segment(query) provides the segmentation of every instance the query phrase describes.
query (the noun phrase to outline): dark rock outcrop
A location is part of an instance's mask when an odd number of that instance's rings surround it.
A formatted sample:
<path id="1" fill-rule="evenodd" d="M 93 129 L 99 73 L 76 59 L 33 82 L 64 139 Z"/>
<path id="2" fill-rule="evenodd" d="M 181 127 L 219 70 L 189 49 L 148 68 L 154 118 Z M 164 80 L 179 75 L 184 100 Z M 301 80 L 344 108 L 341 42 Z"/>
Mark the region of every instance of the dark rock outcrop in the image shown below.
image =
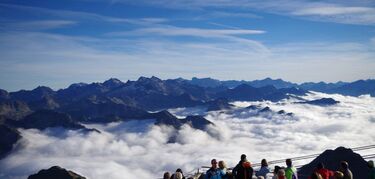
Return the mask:
<path id="1" fill-rule="evenodd" d="M 272 109 L 271 111 L 270 107 L 267 106 L 265 107 L 259 111 L 261 113 L 272 112 Z"/>
<path id="2" fill-rule="evenodd" d="M 7 126 L 4 124 L 0 124 L 0 159 L 4 157 L 12 150 L 13 146 L 21 137 L 20 133 L 15 129 Z"/>
<path id="3" fill-rule="evenodd" d="M 28 105 L 24 102 L 20 101 L 13 101 L 8 100 L 0 102 L 0 114 L 1 116 L 5 116 L 14 119 L 19 119 L 23 117 L 32 112 Z"/>
<path id="4" fill-rule="evenodd" d="M 54 166 L 50 168 L 46 170 L 46 169 L 41 170 L 36 174 L 31 175 L 27 178 L 30 179 L 86 179 L 86 178 L 75 173 L 76 172 L 69 171 L 65 169 L 58 166 Z"/>
<path id="5" fill-rule="evenodd" d="M 86 129 L 86 128 L 72 119 L 69 115 L 62 113 L 50 110 L 41 110 L 33 113 L 29 115 L 18 121 L 17 122 L 17 126 L 20 127 L 27 129 L 32 128 L 43 130 L 50 127 L 62 127 L 70 129 Z"/>
<path id="6" fill-rule="evenodd" d="M 307 104 L 322 106 L 325 106 L 334 105 L 339 103 L 339 101 L 337 101 L 331 98 L 320 98 L 322 99 L 313 100 L 304 102 L 300 102 L 298 103 Z"/>
<path id="7" fill-rule="evenodd" d="M 8 100 L 10 98 L 9 94 L 6 90 L 0 89 L 0 102 L 6 100 Z"/>
<path id="8" fill-rule="evenodd" d="M 326 168 L 330 170 L 336 171 L 339 170 L 340 162 L 343 161 L 347 161 L 349 165 L 349 169 L 351 170 L 353 174 L 353 178 L 363 179 L 366 178 L 369 171 L 369 168 L 367 167 L 367 163 L 359 154 L 355 153 L 350 149 L 342 147 L 339 147 L 334 150 L 326 150 L 311 162 L 308 164 L 300 168 L 299 173 L 302 177 L 300 178 L 306 178 L 313 172 L 315 168 L 320 162 L 324 163 L 325 167 Z"/>
<path id="9" fill-rule="evenodd" d="M 223 98 L 218 98 L 220 99 L 213 100 L 206 103 L 207 107 L 207 111 L 213 111 L 229 109 L 233 107 L 233 105 L 229 104 L 229 101 L 227 99 Z"/>
<path id="10" fill-rule="evenodd" d="M 188 116 L 184 119 L 182 119 L 182 123 L 187 124 L 188 124 L 192 127 L 196 129 L 205 130 L 207 126 L 208 125 L 212 125 L 214 124 L 203 117 L 201 116 Z"/>
<path id="11" fill-rule="evenodd" d="M 150 115 L 150 118 L 155 118 L 156 120 L 155 124 L 158 125 L 167 125 L 172 126 L 176 128 L 180 128 L 183 125 L 181 120 L 180 120 L 176 117 L 167 111 L 165 110 L 155 113 L 151 113 Z"/>
<path id="12" fill-rule="evenodd" d="M 29 106 L 30 106 L 32 110 L 40 110 L 44 109 L 51 110 L 56 109 L 60 107 L 60 104 L 51 96 L 44 96 L 46 97 L 42 97 L 42 99 L 35 101 L 29 102 Z"/>
<path id="13" fill-rule="evenodd" d="M 158 125 L 167 125 L 172 126 L 178 129 L 179 128 L 183 125 L 186 124 L 190 125 L 191 127 L 196 129 L 205 130 L 206 126 L 213 123 L 201 116 L 187 116 L 187 117 L 183 119 L 179 119 L 167 111 L 165 111 L 167 110 L 156 113 L 152 113 L 151 116 L 151 118 L 155 118 L 156 120 L 155 124 Z"/>
<path id="14" fill-rule="evenodd" d="M 109 98 L 100 96 L 91 96 L 91 97 L 83 99 L 65 106 L 60 109 L 60 111 L 64 112 L 72 116 L 72 118 L 78 121 L 85 122 L 96 122 L 105 123 L 109 122 L 120 121 L 130 119 L 146 119 L 148 116 L 148 112 L 139 108 L 125 104 L 122 100 L 117 100 L 113 98 Z"/>

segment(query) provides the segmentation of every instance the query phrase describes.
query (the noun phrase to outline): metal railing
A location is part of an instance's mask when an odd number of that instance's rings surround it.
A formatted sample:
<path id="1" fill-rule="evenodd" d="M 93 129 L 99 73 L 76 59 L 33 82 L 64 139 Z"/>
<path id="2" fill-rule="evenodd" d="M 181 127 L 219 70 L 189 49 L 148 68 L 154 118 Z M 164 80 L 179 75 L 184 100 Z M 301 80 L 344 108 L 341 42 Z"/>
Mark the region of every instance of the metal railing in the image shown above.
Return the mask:
<path id="1" fill-rule="evenodd" d="M 192 170 L 188 172 L 186 172 L 186 178 L 191 177 L 195 178 L 205 172 L 201 172 L 204 171 L 210 168 L 210 166 L 202 166 L 200 167 Z M 313 154 L 295 157 L 290 158 L 288 159 L 292 159 L 292 161 L 304 160 L 318 157 L 321 153 L 317 154 Z M 363 146 L 352 148 L 350 149 L 353 151 L 360 151 L 372 149 L 375 149 L 375 145 L 365 145 L 367 146 Z M 270 165 L 275 164 L 284 163 L 286 159 L 279 159 L 277 160 L 272 160 L 267 163 Z M 375 157 L 375 153 L 370 154 L 362 155 L 361 155 L 363 159 L 374 159 Z M 252 167 L 260 167 L 261 165 L 261 163 L 256 163 L 252 164 Z M 299 166 L 294 166 L 298 169 L 305 165 L 297 165 Z M 233 168 L 234 167 L 230 167 L 226 169 L 230 172 Z M 255 169 L 254 172 L 256 172 Z M 273 172 L 272 170 L 271 173 Z"/>

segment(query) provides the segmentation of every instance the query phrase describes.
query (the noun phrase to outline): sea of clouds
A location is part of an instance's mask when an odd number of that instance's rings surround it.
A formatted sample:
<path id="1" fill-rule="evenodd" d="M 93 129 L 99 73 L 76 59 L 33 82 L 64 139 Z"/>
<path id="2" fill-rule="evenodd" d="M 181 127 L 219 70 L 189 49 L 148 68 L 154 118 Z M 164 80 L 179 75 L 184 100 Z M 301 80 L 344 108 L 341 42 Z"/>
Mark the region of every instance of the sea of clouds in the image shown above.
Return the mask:
<path id="1" fill-rule="evenodd" d="M 186 125 L 179 130 L 170 127 L 153 125 L 154 120 L 146 120 L 111 123 L 105 125 L 97 124 L 91 124 L 86 126 L 99 129 L 101 133 L 93 132 L 87 133 L 57 128 L 53 128 L 42 131 L 31 129 L 27 130 L 19 129 L 23 137 L 17 144 L 13 152 L 5 158 L 0 161 L 0 178 L 9 179 L 27 178 L 28 175 L 35 173 L 41 169 L 46 169 L 56 164 L 91 179 L 100 178 L 122 179 L 127 178 L 160 178 L 165 171 L 173 172 L 179 167 L 186 173 L 195 172 L 200 166 L 208 166 L 212 158 L 225 161 L 229 167 L 234 166 L 238 161 L 242 153 L 247 154 L 249 160 L 253 163 L 259 163 L 262 158 L 270 160 L 320 153 L 327 149 L 334 149 L 339 146 L 354 147 L 375 144 L 375 98 L 366 95 L 358 97 L 351 97 L 339 95 L 331 95 L 315 92 L 301 98 L 310 100 L 329 97 L 341 102 L 332 106 L 319 106 L 295 103 L 300 98 L 293 98 L 277 102 L 234 102 L 235 108 L 230 110 L 205 112 L 203 107 L 170 109 L 169 111 L 178 116 L 183 116 L 191 114 L 202 114 L 216 125 L 208 127 L 206 132 L 194 129 Z M 260 113 L 256 110 L 246 109 L 248 105 L 256 105 L 260 108 L 268 106 L 273 112 Z M 279 109 L 294 113 L 293 116 L 278 114 Z M 296 166 L 305 164 L 308 160 L 295 162 Z M 374 153 L 374 149 L 360 152 L 361 154 Z M 170 143 L 171 138 L 175 139 L 176 143 Z"/>

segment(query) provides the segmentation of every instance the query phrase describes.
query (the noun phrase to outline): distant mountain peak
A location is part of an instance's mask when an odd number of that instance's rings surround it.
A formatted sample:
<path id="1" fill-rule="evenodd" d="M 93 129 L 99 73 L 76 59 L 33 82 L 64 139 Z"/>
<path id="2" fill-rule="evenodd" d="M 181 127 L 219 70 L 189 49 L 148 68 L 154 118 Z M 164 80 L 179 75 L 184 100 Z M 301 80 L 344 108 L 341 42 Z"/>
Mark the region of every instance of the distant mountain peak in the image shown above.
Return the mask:
<path id="1" fill-rule="evenodd" d="M 122 81 L 116 78 L 111 78 L 107 80 L 103 83 L 122 83 Z"/>
<path id="2" fill-rule="evenodd" d="M 111 78 L 107 80 L 103 83 L 104 86 L 109 87 L 116 87 L 124 84 L 123 82 L 116 78 Z"/>
<path id="3" fill-rule="evenodd" d="M 137 82 L 147 82 L 152 81 L 157 82 L 155 81 L 159 82 L 162 82 L 162 80 L 157 77 L 154 76 L 150 77 L 151 78 L 141 76 L 141 77 L 138 78 Z"/>
<path id="4" fill-rule="evenodd" d="M 89 84 L 81 82 L 79 83 L 75 83 L 71 84 L 68 88 L 74 88 L 86 86 Z"/>
<path id="5" fill-rule="evenodd" d="M 33 91 L 35 92 L 38 91 L 53 92 L 53 89 L 50 88 L 46 86 L 38 86 L 38 87 L 32 90 Z"/>

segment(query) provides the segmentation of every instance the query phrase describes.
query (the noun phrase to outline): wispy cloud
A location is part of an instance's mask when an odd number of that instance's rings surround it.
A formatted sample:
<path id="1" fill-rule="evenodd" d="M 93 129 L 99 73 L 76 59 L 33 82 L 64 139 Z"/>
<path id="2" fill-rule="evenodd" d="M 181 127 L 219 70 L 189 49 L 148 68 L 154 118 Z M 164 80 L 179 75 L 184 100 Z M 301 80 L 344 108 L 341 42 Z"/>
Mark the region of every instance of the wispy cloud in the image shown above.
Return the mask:
<path id="1" fill-rule="evenodd" d="M 1 22 L 0 30 L 15 31 L 38 31 L 43 30 L 52 29 L 70 26 L 78 23 L 74 21 L 62 20 L 38 20 L 36 21 L 29 21 L 5 22 Z"/>
<path id="2" fill-rule="evenodd" d="M 215 40 L 223 40 L 219 43 L 226 44 L 224 43 L 233 44 L 228 42 L 229 41 L 237 43 L 237 45 L 247 47 L 247 51 L 258 51 L 262 53 L 267 53 L 268 49 L 260 42 L 243 37 L 239 37 L 242 35 L 252 35 L 263 34 L 267 32 L 262 30 L 238 29 L 213 29 L 195 28 L 170 26 L 164 26 L 144 28 L 140 28 L 132 31 L 118 32 L 113 32 L 106 34 L 109 36 L 140 36 L 144 37 L 148 35 L 154 38 L 159 36 L 163 36 L 167 37 L 172 36 L 186 36 L 203 38 L 207 38 Z M 201 42 L 197 42 L 196 46 L 200 46 Z M 193 40 L 185 40 L 184 44 L 186 43 Z M 210 43 L 215 43 L 214 41 Z"/>
<path id="3" fill-rule="evenodd" d="M 321 16 L 329 15 L 333 15 L 352 14 L 370 13 L 372 12 L 373 14 L 374 8 L 362 7 L 341 7 L 337 6 L 327 7 L 321 6 L 323 7 L 314 7 L 297 10 L 298 11 L 293 12 L 293 14 L 298 15 L 323 15 Z"/>
<path id="4" fill-rule="evenodd" d="M 148 25 L 152 24 L 165 22 L 169 20 L 162 18 L 157 18 L 153 17 L 147 18 L 133 18 L 135 19 L 118 17 L 107 16 L 99 14 L 80 11 L 61 10 L 55 9 L 50 9 L 38 7 L 8 4 L 0 3 L 0 8 L 6 8 L 15 10 L 28 12 L 32 14 L 37 12 L 38 13 L 48 15 L 48 17 L 58 17 L 64 19 L 70 19 L 78 21 L 80 20 L 103 21 L 114 23 L 127 23 L 139 25 Z"/>
<path id="5" fill-rule="evenodd" d="M 314 20 L 321 21 L 325 21 L 341 23 L 349 24 L 370 25 L 375 25 L 375 8 L 363 7 L 355 7 L 335 5 L 326 5 L 328 6 L 312 7 L 308 7 L 300 9 L 291 13 L 293 15 L 308 17 L 312 18 Z"/>
<path id="6" fill-rule="evenodd" d="M 150 34 L 154 35 L 173 36 L 186 36 L 207 37 L 217 37 L 241 35 L 244 35 L 263 34 L 267 32 L 262 30 L 239 29 L 214 29 L 192 28 L 187 27 L 165 26 L 161 26 L 161 27 L 139 28 L 132 32 L 114 32 L 107 34 L 109 35 L 113 35 L 117 36 L 121 35 L 140 34 L 138 35 Z"/>
<path id="7" fill-rule="evenodd" d="M 244 79 L 248 80 L 268 77 L 281 78 L 295 82 L 312 81 L 337 81 L 342 80 L 351 81 L 375 76 L 374 47 L 368 44 L 350 42 L 344 43 L 331 42 L 311 43 L 286 43 L 270 45 L 266 45 L 258 42 L 226 34 L 236 34 L 241 32 L 227 31 L 223 32 L 219 31 L 217 35 L 222 37 L 209 37 L 222 40 L 202 41 L 187 40 L 182 42 L 174 41 L 161 35 L 143 35 L 138 38 L 127 39 L 120 36 L 100 38 L 60 35 L 45 33 L 28 32 L 16 33 L 0 33 L 0 52 L 2 56 L 0 63 L 0 83 L 2 87 L 11 90 L 18 90 L 22 88 L 31 89 L 39 85 L 46 85 L 56 88 L 63 88 L 72 83 L 77 82 L 75 77 L 79 75 L 79 80 L 84 82 L 97 81 L 102 81 L 111 77 L 117 77 L 124 80 L 137 78 L 144 75 L 149 76 L 155 75 L 164 78 L 184 77 L 189 79 L 193 76 L 204 77 L 208 76 L 221 79 Z M 185 30 L 181 31 L 177 35 L 185 34 Z M 205 35 L 195 34 L 200 37 Z"/>
<path id="8" fill-rule="evenodd" d="M 203 15 L 200 15 L 196 17 L 191 18 L 191 20 L 200 20 L 215 19 L 230 18 L 234 19 L 233 18 L 254 19 L 262 19 L 263 17 L 254 13 L 246 12 L 228 12 L 224 10 L 220 10 L 222 11 L 204 12 L 203 11 Z"/>
<path id="9" fill-rule="evenodd" d="M 233 8 L 242 10 L 244 9 L 264 12 L 288 16 L 292 16 L 301 17 L 309 20 L 331 22 L 347 24 L 375 25 L 375 4 L 368 1 L 323 1 L 293 0 L 284 0 L 280 1 L 274 0 L 244 0 L 238 1 L 222 0 L 218 1 L 210 0 L 191 0 L 193 1 L 178 0 L 172 2 L 168 0 L 162 0 L 160 1 L 142 1 L 143 3 L 156 6 L 161 6 L 169 8 L 175 8 L 179 9 L 189 7 L 198 9 L 215 8 Z M 228 12 L 222 11 L 216 15 L 235 16 L 249 17 L 253 16 L 253 13 L 237 13 L 229 11 Z M 121 2 L 129 3 L 130 2 L 126 0 Z"/>

